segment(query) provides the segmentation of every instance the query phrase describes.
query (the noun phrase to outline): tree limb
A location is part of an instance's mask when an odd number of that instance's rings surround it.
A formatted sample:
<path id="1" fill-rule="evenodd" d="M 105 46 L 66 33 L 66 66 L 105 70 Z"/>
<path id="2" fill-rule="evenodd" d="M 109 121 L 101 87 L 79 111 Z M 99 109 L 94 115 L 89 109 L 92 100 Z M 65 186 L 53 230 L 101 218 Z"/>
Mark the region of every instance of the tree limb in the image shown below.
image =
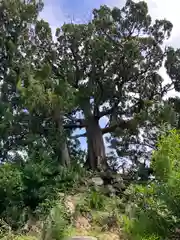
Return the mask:
<path id="1" fill-rule="evenodd" d="M 83 124 L 81 125 L 85 125 L 85 123 L 84 119 L 80 118 L 77 118 L 69 115 L 65 115 L 65 117 L 73 122 Z"/>
<path id="2" fill-rule="evenodd" d="M 121 120 L 115 124 L 114 124 L 111 126 L 107 127 L 103 129 L 102 130 L 102 134 L 110 133 L 114 132 L 117 128 L 124 129 L 128 129 L 129 127 L 129 130 L 132 126 L 133 125 L 134 127 L 134 124 L 133 124 L 135 120 L 133 119 L 131 120 L 126 120 L 128 121 L 122 120 Z"/>
<path id="3" fill-rule="evenodd" d="M 80 124 L 76 123 L 78 124 L 71 123 L 73 124 L 66 124 L 63 126 L 65 130 L 66 129 L 73 129 L 80 128 L 78 129 L 84 128 L 87 126 L 84 124 L 78 123 Z"/>
<path id="4" fill-rule="evenodd" d="M 88 135 L 85 133 L 82 134 L 80 134 L 73 136 L 71 137 L 75 139 L 77 139 L 75 138 L 85 137 Z"/>

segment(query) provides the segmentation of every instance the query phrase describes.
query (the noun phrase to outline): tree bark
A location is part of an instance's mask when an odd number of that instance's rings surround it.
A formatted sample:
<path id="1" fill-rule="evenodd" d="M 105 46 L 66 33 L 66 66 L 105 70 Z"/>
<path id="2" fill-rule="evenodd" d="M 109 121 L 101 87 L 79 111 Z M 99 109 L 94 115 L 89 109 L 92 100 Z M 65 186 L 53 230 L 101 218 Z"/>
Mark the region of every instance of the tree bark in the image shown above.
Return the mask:
<path id="1" fill-rule="evenodd" d="M 87 125 L 86 130 L 87 134 L 88 152 L 86 166 L 93 170 L 104 169 L 106 169 L 108 165 L 107 164 L 104 141 L 101 128 L 100 128 L 98 120 L 93 116 L 89 116 L 86 120 L 87 120 Z"/>
<path id="2" fill-rule="evenodd" d="M 68 148 L 66 139 L 64 139 L 63 144 L 62 142 L 60 147 L 61 147 L 60 153 L 61 151 L 61 159 L 62 165 L 68 167 L 70 166 L 70 161 L 71 163 L 70 159 L 69 150 Z"/>
<path id="3" fill-rule="evenodd" d="M 67 140 L 64 132 L 63 121 L 63 116 L 61 112 L 57 111 L 56 110 L 54 117 L 55 115 L 55 119 L 57 130 L 57 131 L 59 134 L 59 136 L 62 136 L 61 142 L 59 144 L 57 143 L 56 149 L 55 151 L 59 161 L 61 165 L 65 167 L 69 167 L 71 163 L 71 161 L 69 151 L 67 144 Z"/>

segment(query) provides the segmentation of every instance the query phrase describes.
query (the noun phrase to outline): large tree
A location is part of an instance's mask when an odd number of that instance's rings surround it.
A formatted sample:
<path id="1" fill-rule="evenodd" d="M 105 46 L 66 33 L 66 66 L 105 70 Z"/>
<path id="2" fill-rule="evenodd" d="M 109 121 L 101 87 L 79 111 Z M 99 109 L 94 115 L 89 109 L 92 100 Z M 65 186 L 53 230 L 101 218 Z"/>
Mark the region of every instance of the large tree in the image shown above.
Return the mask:
<path id="1" fill-rule="evenodd" d="M 48 23 L 42 20 L 38 21 L 38 17 L 39 13 L 42 9 L 43 5 L 42 1 L 23 1 L 5 0 L 0 3 L 1 16 L 0 37 L 0 48 L 1 92 L 1 102 L 0 106 L 1 116 L 0 122 L 1 142 L 0 153 L 1 161 L 9 159 L 10 155 L 14 157 L 19 151 L 32 154 L 32 149 L 38 151 L 42 148 L 50 154 L 55 159 L 57 158 L 60 164 L 69 164 L 70 158 L 66 142 L 63 138 L 63 117 L 64 111 L 68 111 L 68 107 L 73 103 L 71 87 L 61 78 L 55 76 L 51 70 L 56 58 L 51 30 Z M 72 148 L 73 144 L 71 144 L 70 149 Z M 13 155 L 8 154 L 13 152 Z"/>
<path id="2" fill-rule="evenodd" d="M 167 70 L 167 74 L 168 74 L 172 81 L 172 83 L 176 92 L 176 97 L 171 97 L 170 96 L 169 101 L 176 113 L 177 118 L 176 127 L 178 129 L 180 129 L 180 100 L 179 96 L 180 88 L 180 49 L 175 49 L 171 47 L 166 48 L 167 56 L 165 63 L 165 66 Z"/>
<path id="3" fill-rule="evenodd" d="M 1 160 L 7 159 L 8 153 L 18 149 L 22 150 L 20 143 L 28 131 L 26 115 L 23 110 L 23 104 L 17 90 L 16 86 L 20 77 L 26 82 L 28 70 L 31 66 L 33 57 L 33 47 L 32 42 L 33 34 L 33 26 L 37 19 L 39 11 L 41 11 L 43 6 L 42 1 L 34 1 L 8 0 L 0 2 L 0 19 L 1 23 L 0 28 L 0 74 L 1 82 L 0 109 L 1 113 L 0 124 L 0 139 L 1 137 L 0 156 Z M 22 121 L 23 118 L 26 121 Z"/>
<path id="4" fill-rule="evenodd" d="M 76 107 L 72 113 L 67 114 L 70 124 L 65 128 L 85 128 L 88 145 L 88 152 L 87 163 L 90 168 L 95 169 L 99 167 L 107 167 L 107 162 L 103 138 L 103 134 L 108 133 L 113 133 L 118 129 L 125 136 L 127 131 L 138 132 L 141 125 L 144 125 L 147 120 L 148 114 L 142 114 L 151 110 L 153 105 L 160 102 L 168 90 L 169 85 L 164 86 L 162 77 L 157 72 L 161 67 L 166 54 L 163 47 L 163 43 L 165 39 L 169 38 L 172 28 L 172 24 L 166 20 L 156 20 L 153 24 L 149 15 L 147 4 L 143 1 L 136 3 L 131 0 L 128 0 L 122 9 L 115 8 L 111 9 L 106 6 L 102 6 L 99 10 L 95 9 L 93 12 L 93 19 L 86 24 L 65 24 L 62 28 L 57 30 L 57 41 L 56 46 L 59 57 L 59 62 L 58 66 L 54 67 L 54 72 L 63 78 L 67 80 L 76 91 Z M 102 129 L 99 124 L 99 120 L 105 116 L 109 119 L 106 127 Z M 77 112 L 81 112 L 81 119 L 77 118 Z"/>
<path id="5" fill-rule="evenodd" d="M 42 2 L 33 1 L 27 2 L 8 0 L 1 3 L 2 14 L 1 19 L 3 23 L 0 35 L 1 43 L 1 77 L 3 81 L 1 99 L 1 157 L 6 158 L 8 152 L 14 150 L 24 150 L 29 154 L 33 149 L 46 151 L 62 165 L 70 165 L 70 156 L 78 153 L 72 134 L 75 129 L 85 128 L 86 132 L 82 136 L 87 137 L 88 147 L 87 166 L 93 169 L 108 167 L 103 135 L 109 132 L 112 142 L 117 144 L 115 148 L 120 158 L 126 152 L 136 160 L 137 156 L 130 145 L 140 152 L 147 153 L 147 148 L 138 149 L 137 145 L 147 145 L 153 143 L 160 123 L 165 120 L 164 115 L 164 107 L 169 111 L 167 105 L 163 101 L 163 97 L 170 88 L 171 84 L 164 85 L 163 79 L 158 73 L 164 60 L 169 58 L 171 48 L 168 52 L 163 46 L 163 41 L 171 36 L 172 24 L 166 20 L 157 20 L 153 23 L 148 13 L 148 8 L 145 2 L 134 3 L 128 0 L 122 9 L 115 8 L 111 9 L 106 6 L 94 10 L 92 20 L 84 24 L 66 24 L 56 31 L 57 41 L 54 42 L 49 24 L 43 20 L 37 21 L 38 14 L 42 7 Z M 101 129 L 99 122 L 104 116 L 108 120 L 105 128 Z"/>

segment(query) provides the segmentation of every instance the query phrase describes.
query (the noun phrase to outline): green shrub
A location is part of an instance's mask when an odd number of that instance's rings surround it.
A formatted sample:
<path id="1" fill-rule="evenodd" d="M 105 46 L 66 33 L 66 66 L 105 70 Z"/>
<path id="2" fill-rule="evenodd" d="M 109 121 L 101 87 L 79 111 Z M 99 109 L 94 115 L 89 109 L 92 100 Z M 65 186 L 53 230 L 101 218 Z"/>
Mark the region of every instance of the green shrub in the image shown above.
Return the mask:
<path id="1" fill-rule="evenodd" d="M 178 131 L 176 130 L 171 130 L 166 134 L 160 137 L 160 138 L 157 145 L 157 151 L 154 151 L 153 154 L 152 158 L 151 165 L 154 170 L 156 178 L 157 179 L 164 182 L 171 181 L 174 174 L 176 174 L 175 175 L 180 173 L 180 160 L 179 162 L 180 156 L 180 135 Z"/>
<path id="2" fill-rule="evenodd" d="M 69 168 L 61 167 L 58 163 L 45 153 L 40 156 L 40 152 L 34 151 L 29 157 L 26 161 L 21 164 L 15 163 L 8 163 L 0 165 L 0 218 L 4 219 L 14 230 L 16 230 L 24 225 L 28 219 L 28 214 L 33 214 L 39 218 L 40 218 L 48 214 L 49 210 L 53 207 L 55 201 L 56 201 L 59 192 L 66 192 L 70 191 L 77 186 L 82 177 L 85 173 L 79 165 L 74 165 Z"/>
<path id="3" fill-rule="evenodd" d="M 71 216 L 68 214 L 66 209 L 63 203 L 60 202 L 54 206 L 51 210 L 49 215 L 43 224 L 42 236 L 42 240 L 49 239 L 59 240 L 63 239 L 66 235 L 70 225 L 71 227 Z"/>
<path id="4" fill-rule="evenodd" d="M 23 197 L 23 190 L 24 188 L 22 180 L 22 175 L 21 171 L 17 168 L 15 164 L 14 164 L 7 163 L 5 164 L 0 165 L 0 214 L 0 218 L 4 219 L 6 223 L 14 228 L 15 228 L 19 225 L 21 225 L 22 209 L 24 208 Z"/>
<path id="5" fill-rule="evenodd" d="M 167 204 L 168 208 L 172 211 L 173 215 L 177 217 L 176 221 L 179 221 L 180 217 L 180 135 L 178 131 L 177 130 L 173 130 L 168 133 L 168 134 L 161 137 L 158 144 L 158 150 L 154 152 L 153 157 L 152 167 L 153 167 L 155 171 L 155 175 L 158 180 L 158 188 L 157 193 L 160 199 L 161 199 Z"/>
<path id="6" fill-rule="evenodd" d="M 87 198 L 88 204 L 90 209 L 100 210 L 104 208 L 105 208 L 105 196 L 99 192 L 94 190 L 92 190 Z"/>
<path id="7" fill-rule="evenodd" d="M 157 147 L 157 150 L 153 152 L 151 167 L 153 167 L 155 174 L 155 181 L 145 185 L 132 185 L 129 189 L 129 202 L 134 204 L 132 209 L 130 211 L 131 214 L 127 215 L 124 221 L 124 228 L 128 235 L 135 239 L 164 239 L 172 235 L 176 227 L 178 227 L 180 223 L 180 152 L 180 136 L 178 131 L 173 130 L 160 137 Z M 157 238 L 156 233 L 158 236 Z"/>

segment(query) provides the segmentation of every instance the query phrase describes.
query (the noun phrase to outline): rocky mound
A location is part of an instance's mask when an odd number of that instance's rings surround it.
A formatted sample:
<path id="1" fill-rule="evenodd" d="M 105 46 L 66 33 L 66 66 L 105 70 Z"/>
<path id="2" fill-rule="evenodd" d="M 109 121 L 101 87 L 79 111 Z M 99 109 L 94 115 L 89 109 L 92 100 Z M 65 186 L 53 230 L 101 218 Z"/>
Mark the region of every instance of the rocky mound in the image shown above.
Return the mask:
<path id="1" fill-rule="evenodd" d="M 32 225 L 26 226 L 28 230 L 27 235 L 35 236 L 38 239 L 45 240 L 60 239 L 65 238 L 77 240 L 85 240 L 83 239 L 92 240 L 86 236 L 94 237 L 101 240 L 114 240 L 125 239 L 122 233 L 120 215 L 121 215 L 120 211 L 122 204 L 120 196 L 127 187 L 127 183 L 122 178 L 120 174 L 116 174 L 112 172 L 101 172 L 87 178 L 83 179 L 76 189 L 70 193 L 59 193 L 59 199 L 46 220 L 40 223 L 38 222 Z M 54 235 L 58 235 L 60 238 L 55 237 Z"/>

